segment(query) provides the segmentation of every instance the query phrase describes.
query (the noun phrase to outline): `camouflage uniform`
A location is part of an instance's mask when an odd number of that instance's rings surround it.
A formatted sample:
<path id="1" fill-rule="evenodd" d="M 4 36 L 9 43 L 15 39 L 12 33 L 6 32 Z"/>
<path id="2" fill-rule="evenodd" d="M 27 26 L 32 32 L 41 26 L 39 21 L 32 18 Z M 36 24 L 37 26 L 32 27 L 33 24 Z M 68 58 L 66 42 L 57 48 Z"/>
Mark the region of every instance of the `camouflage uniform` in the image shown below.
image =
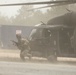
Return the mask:
<path id="1" fill-rule="evenodd" d="M 20 58 L 24 60 L 25 58 L 23 57 L 28 56 L 30 59 L 30 55 L 29 51 L 30 53 L 29 41 L 26 39 L 24 39 L 20 36 L 22 35 L 17 34 L 19 35 L 16 35 L 18 41 L 17 42 L 13 41 L 18 48 L 20 51 L 21 49 L 20 54 Z"/>

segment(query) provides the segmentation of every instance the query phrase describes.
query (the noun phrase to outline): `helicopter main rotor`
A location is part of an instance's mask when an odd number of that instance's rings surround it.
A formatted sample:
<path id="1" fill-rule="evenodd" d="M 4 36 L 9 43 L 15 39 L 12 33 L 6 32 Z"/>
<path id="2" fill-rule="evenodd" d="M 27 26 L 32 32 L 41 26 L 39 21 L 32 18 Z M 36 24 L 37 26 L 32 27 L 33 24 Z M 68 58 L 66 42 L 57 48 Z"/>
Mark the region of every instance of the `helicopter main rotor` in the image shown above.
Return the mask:
<path id="1" fill-rule="evenodd" d="M 42 5 L 49 4 L 72 4 L 76 3 L 76 0 L 70 0 L 66 1 L 65 0 L 61 1 L 48 1 L 38 2 L 34 2 L 22 3 L 18 3 L 6 4 L 0 4 L 0 6 L 14 6 L 27 5 L 40 5 L 44 4 Z"/>

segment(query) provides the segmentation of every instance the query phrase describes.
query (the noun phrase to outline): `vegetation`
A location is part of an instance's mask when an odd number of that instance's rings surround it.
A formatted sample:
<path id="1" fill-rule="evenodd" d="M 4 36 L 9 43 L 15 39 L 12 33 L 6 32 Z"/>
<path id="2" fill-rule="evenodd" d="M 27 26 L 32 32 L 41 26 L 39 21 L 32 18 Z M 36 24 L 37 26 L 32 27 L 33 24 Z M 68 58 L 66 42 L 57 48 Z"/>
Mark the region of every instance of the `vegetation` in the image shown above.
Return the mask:
<path id="1" fill-rule="evenodd" d="M 62 6 L 58 6 L 51 8 L 50 6 L 49 9 L 45 10 L 47 11 L 45 13 L 43 9 L 43 11 L 40 10 L 28 11 L 28 9 L 32 9 L 34 7 L 29 5 L 27 6 L 22 6 L 21 9 L 20 8 L 17 12 L 19 13 L 15 16 L 17 17 L 13 17 L 9 18 L 6 16 L 2 16 L 0 13 L 0 24 L 3 25 L 27 25 L 25 26 L 29 25 L 27 26 L 31 25 L 35 25 L 41 22 L 41 21 L 45 23 L 47 23 L 48 20 L 59 15 L 61 15 L 67 12 L 68 12 L 67 9 L 67 5 Z M 72 6 L 70 6 L 71 8 L 72 10 Z M 74 10 L 74 7 L 73 8 Z"/>

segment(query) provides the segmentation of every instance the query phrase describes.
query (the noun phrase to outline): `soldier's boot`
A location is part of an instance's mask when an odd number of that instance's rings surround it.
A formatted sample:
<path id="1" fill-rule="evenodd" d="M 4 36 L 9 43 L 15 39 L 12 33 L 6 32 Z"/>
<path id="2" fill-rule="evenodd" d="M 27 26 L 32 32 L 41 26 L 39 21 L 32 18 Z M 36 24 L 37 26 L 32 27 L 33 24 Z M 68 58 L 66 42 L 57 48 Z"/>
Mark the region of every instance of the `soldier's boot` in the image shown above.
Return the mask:
<path id="1" fill-rule="evenodd" d="M 20 58 L 23 60 L 25 60 L 25 57 L 23 51 L 21 50 L 20 54 Z"/>
<path id="2" fill-rule="evenodd" d="M 25 50 L 24 52 L 24 56 L 28 57 L 29 59 L 30 61 L 32 56 L 29 50 Z"/>
<path id="3" fill-rule="evenodd" d="M 30 61 L 32 56 L 31 54 L 30 54 L 28 50 L 22 50 L 20 53 L 20 58 L 23 60 L 25 60 L 25 57 L 29 57 Z"/>

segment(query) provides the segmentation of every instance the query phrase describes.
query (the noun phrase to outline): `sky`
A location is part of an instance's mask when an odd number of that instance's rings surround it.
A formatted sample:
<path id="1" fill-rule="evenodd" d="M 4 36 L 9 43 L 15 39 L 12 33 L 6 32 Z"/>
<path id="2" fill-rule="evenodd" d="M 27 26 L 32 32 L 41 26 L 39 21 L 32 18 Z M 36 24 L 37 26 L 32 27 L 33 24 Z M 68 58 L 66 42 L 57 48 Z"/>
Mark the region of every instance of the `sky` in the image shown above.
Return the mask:
<path id="1" fill-rule="evenodd" d="M 11 17 L 16 15 L 17 14 L 17 10 L 18 10 L 22 7 L 20 6 L 13 6 L 7 7 L 9 6 L 5 7 L 0 7 L 0 14 L 6 16 Z M 9 3 L 19 3 L 22 2 L 20 3 L 25 2 L 38 1 L 47 1 L 45 0 L 0 0 L 0 4 Z M 37 5 L 37 7 L 38 7 L 38 6 Z"/>

